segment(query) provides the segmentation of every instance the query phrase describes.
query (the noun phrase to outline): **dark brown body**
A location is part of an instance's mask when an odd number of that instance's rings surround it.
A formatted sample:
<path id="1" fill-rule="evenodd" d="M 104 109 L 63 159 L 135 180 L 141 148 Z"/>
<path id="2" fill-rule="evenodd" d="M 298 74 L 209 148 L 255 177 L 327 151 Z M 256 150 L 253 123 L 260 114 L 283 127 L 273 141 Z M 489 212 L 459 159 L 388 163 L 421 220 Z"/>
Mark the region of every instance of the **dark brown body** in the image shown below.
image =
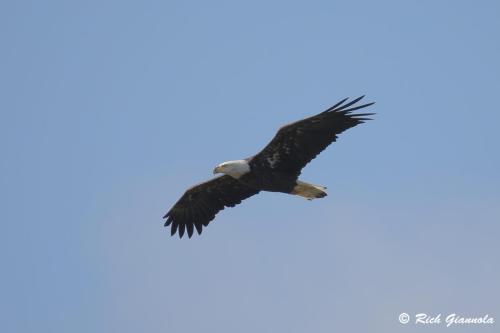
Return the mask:
<path id="1" fill-rule="evenodd" d="M 272 172 L 264 173 L 258 173 L 250 172 L 240 177 L 238 180 L 239 181 L 248 186 L 257 190 L 260 190 L 274 192 L 292 193 L 292 192 L 297 183 L 297 176 L 296 174 L 277 171 Z"/>

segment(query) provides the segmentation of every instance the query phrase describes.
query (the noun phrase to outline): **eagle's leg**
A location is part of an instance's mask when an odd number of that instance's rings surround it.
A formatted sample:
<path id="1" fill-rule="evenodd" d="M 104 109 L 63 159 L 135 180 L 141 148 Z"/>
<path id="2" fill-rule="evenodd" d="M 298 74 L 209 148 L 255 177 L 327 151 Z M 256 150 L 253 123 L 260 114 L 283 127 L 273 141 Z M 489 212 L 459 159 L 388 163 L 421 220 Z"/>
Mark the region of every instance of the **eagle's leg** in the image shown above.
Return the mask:
<path id="1" fill-rule="evenodd" d="M 290 194 L 298 195 L 307 199 L 310 200 L 317 198 L 322 198 L 328 195 L 327 194 L 324 190 L 326 190 L 326 187 L 321 186 L 307 183 L 297 180 L 295 186 Z"/>

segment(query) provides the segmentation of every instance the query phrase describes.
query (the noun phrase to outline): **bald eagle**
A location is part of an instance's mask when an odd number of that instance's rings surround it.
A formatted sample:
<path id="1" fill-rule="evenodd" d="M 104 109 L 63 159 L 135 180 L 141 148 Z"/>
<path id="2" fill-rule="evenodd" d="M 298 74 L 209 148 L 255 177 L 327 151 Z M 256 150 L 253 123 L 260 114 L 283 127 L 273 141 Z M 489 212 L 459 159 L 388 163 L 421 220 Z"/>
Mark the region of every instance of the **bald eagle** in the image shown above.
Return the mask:
<path id="1" fill-rule="evenodd" d="M 323 112 L 316 115 L 281 127 L 268 145 L 256 155 L 245 159 L 223 162 L 215 167 L 213 174 L 223 173 L 223 175 L 189 188 L 164 217 L 166 226 L 171 226 L 171 236 L 178 232 L 181 239 L 186 230 L 189 238 L 193 235 L 194 229 L 201 235 L 203 226 L 207 226 L 215 217 L 217 213 L 227 207 L 233 207 L 242 201 L 262 191 L 279 192 L 300 196 L 309 200 L 326 197 L 325 187 L 304 182 L 298 179 L 302 169 L 307 164 L 329 145 L 337 140 L 337 135 L 348 129 L 371 119 L 366 117 L 374 113 L 351 114 L 353 111 L 370 106 L 372 103 L 353 106 L 365 96 L 362 96 L 344 104 L 349 98 L 344 99 Z"/>

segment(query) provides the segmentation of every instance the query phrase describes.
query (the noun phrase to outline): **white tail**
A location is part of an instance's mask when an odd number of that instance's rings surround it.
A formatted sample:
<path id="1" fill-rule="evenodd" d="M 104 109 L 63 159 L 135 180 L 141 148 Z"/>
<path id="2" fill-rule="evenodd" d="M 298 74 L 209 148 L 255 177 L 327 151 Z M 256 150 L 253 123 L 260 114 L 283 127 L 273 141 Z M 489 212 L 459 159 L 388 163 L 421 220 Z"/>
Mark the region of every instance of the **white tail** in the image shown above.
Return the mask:
<path id="1" fill-rule="evenodd" d="M 327 193 L 323 191 L 326 190 L 326 187 L 321 186 L 307 183 L 297 180 L 296 185 L 293 189 L 291 193 L 292 194 L 296 195 L 301 196 L 309 200 L 311 200 L 317 198 L 321 198 L 327 196 Z"/>

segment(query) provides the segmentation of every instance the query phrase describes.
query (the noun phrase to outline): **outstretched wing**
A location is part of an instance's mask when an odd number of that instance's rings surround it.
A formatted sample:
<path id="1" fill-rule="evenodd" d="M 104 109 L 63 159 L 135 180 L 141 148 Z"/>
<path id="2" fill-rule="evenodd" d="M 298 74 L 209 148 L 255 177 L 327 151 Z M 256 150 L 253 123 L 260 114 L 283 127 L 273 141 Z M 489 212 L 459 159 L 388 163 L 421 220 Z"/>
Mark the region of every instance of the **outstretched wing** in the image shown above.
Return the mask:
<path id="1" fill-rule="evenodd" d="M 181 239 L 186 229 L 190 239 L 195 227 L 199 235 L 202 231 L 202 226 L 207 226 L 214 218 L 217 213 L 227 207 L 233 207 L 241 202 L 241 201 L 258 193 L 259 191 L 246 186 L 230 176 L 224 175 L 192 187 L 186 191 L 183 195 L 164 217 L 166 219 L 165 226 L 171 225 L 171 235 L 174 235 L 178 230 Z"/>
<path id="2" fill-rule="evenodd" d="M 352 106 L 364 97 L 364 95 L 345 104 L 347 98 L 343 100 L 321 113 L 316 115 L 281 127 L 270 143 L 259 153 L 249 160 L 251 167 L 257 169 L 267 169 L 269 168 L 274 170 L 295 173 L 298 177 L 302 168 L 314 158 L 329 145 L 337 139 L 337 135 L 350 128 L 371 119 L 366 117 L 374 113 L 351 114 L 353 111 L 370 106 L 375 103 L 370 103 L 357 106 Z"/>

